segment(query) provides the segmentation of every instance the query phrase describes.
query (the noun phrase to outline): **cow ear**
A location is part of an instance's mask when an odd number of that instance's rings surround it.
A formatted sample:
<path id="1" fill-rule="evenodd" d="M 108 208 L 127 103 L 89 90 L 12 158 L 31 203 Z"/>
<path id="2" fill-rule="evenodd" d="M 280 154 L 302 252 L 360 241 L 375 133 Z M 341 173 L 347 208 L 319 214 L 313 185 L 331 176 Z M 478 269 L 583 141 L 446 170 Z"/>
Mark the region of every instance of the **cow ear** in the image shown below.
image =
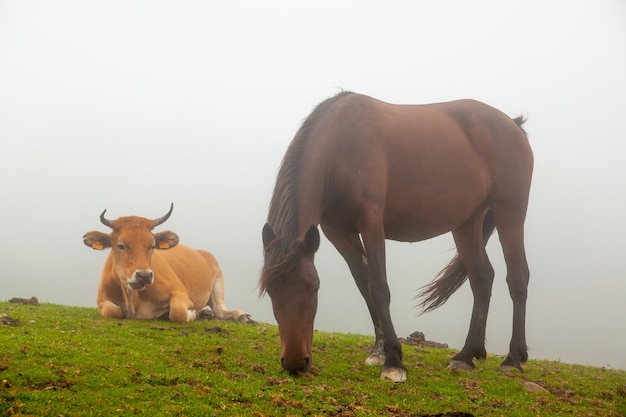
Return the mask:
<path id="1" fill-rule="evenodd" d="M 170 249 L 176 246 L 179 242 L 179 237 L 173 232 L 169 231 L 165 231 L 154 234 L 155 242 L 156 249 L 167 250 L 165 249 Z"/>
<path id="2" fill-rule="evenodd" d="M 266 223 L 263 228 L 262 233 L 262 239 L 264 248 L 267 248 L 272 241 L 276 238 L 276 236 L 270 225 Z"/>
<path id="3" fill-rule="evenodd" d="M 320 244 L 320 237 L 319 232 L 316 226 L 312 225 L 306 234 L 304 239 L 303 246 L 304 253 L 312 257 L 318 249 Z"/>
<path id="4" fill-rule="evenodd" d="M 96 231 L 90 231 L 83 236 L 83 242 L 86 246 L 90 247 L 95 250 L 102 250 L 111 247 L 111 239 L 109 234 L 104 233 Z"/>

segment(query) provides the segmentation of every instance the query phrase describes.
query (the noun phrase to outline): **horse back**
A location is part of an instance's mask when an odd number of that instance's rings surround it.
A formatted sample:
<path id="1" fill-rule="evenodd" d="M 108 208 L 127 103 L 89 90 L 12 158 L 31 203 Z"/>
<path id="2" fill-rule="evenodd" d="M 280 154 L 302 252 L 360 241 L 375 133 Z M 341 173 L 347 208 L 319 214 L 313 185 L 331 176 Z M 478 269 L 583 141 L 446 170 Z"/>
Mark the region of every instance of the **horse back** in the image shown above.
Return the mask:
<path id="1" fill-rule="evenodd" d="M 387 237 L 396 240 L 413 241 L 427 239 L 453 229 L 464 222 L 481 206 L 501 198 L 527 198 L 532 170 L 532 154 L 525 134 L 511 118 L 494 108 L 472 99 L 424 105 L 394 105 L 355 93 L 339 98 L 316 124 L 310 135 L 301 172 L 309 172 L 301 177 L 302 184 L 322 181 L 329 186 L 321 193 L 311 193 L 311 187 L 300 187 L 305 192 L 324 199 L 323 223 L 336 227 L 358 229 L 357 222 L 363 211 L 376 207 L 382 212 Z"/>

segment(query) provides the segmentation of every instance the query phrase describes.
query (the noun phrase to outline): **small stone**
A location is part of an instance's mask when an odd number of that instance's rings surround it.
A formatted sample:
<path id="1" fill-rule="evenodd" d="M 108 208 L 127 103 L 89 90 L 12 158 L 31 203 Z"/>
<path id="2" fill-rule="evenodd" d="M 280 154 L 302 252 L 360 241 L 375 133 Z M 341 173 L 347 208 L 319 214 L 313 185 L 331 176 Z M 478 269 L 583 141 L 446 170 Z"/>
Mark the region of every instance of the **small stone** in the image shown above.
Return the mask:
<path id="1" fill-rule="evenodd" d="M 527 381 L 522 382 L 522 383 L 528 392 L 536 394 L 539 393 L 549 393 L 549 391 L 540 385 L 536 383 L 528 381 Z"/>

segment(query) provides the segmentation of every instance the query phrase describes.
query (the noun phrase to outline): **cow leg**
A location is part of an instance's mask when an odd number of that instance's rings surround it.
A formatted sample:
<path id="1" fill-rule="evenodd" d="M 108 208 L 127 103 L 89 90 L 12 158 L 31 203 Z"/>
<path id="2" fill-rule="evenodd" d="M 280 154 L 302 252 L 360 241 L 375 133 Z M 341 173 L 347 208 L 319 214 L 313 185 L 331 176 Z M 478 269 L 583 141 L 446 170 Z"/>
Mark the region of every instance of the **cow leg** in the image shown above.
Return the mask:
<path id="1" fill-rule="evenodd" d="M 224 301 L 224 280 L 222 272 L 218 271 L 216 278 L 215 278 L 209 301 L 209 305 L 213 311 L 216 318 L 223 320 L 236 321 L 242 323 L 253 323 L 251 315 L 239 310 L 228 310 Z"/>
<path id="2" fill-rule="evenodd" d="M 104 318 L 123 319 L 124 315 L 123 309 L 118 305 L 109 300 L 105 300 L 100 302 L 98 306 L 99 310 L 101 314 Z"/>
<path id="3" fill-rule="evenodd" d="M 176 294 L 171 297 L 170 304 L 169 317 L 170 321 L 181 323 L 192 321 L 196 320 L 198 313 L 194 308 L 193 310 L 193 304 L 189 297 L 185 294 Z"/>

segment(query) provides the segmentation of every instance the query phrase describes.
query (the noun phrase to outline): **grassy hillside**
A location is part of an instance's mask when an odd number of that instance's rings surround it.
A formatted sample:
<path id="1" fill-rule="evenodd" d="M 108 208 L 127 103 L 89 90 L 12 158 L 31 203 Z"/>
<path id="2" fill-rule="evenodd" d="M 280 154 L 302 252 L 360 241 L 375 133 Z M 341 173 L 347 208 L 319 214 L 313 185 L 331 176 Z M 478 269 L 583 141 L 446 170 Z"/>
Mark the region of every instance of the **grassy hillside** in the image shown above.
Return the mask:
<path id="1" fill-rule="evenodd" d="M 404 345 L 405 364 L 409 370 L 408 382 L 393 385 L 379 380 L 379 369 L 362 364 L 374 339 L 368 336 L 317 332 L 314 343 L 314 369 L 309 374 L 294 379 L 281 370 L 279 364 L 279 340 L 277 327 L 266 324 L 247 325 L 214 321 L 200 321 L 182 325 L 164 321 L 107 320 L 100 317 L 96 309 L 45 304 L 36 306 L 0 302 L 0 314 L 7 314 L 0 326 L 0 415 L 32 416 L 129 416 L 133 415 L 170 416 L 277 416 L 281 415 L 374 416 L 418 416 L 448 413 L 477 416 L 626 416 L 626 372 L 543 361 L 529 361 L 523 374 L 502 375 L 496 372 L 501 358 L 491 357 L 471 372 L 453 373 L 445 368 L 454 351 Z"/>

